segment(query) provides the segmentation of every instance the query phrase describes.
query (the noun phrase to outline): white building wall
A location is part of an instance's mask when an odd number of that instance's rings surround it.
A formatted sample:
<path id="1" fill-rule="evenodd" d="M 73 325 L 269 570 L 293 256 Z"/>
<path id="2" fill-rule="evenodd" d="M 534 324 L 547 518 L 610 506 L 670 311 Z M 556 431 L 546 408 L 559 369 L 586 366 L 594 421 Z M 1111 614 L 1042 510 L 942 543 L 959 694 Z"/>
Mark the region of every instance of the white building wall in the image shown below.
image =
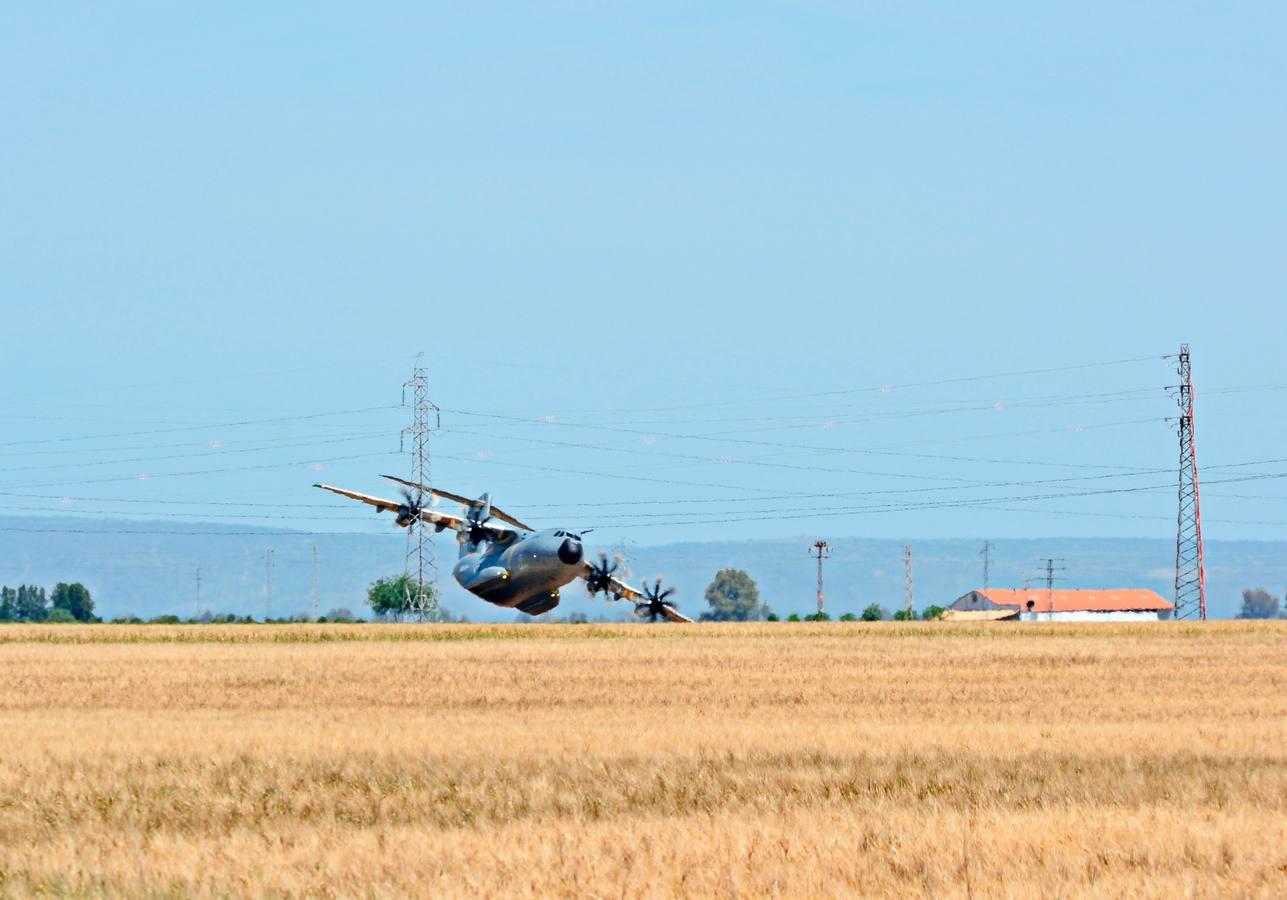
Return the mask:
<path id="1" fill-rule="evenodd" d="M 1084 611 L 1044 612 L 1024 612 L 1020 617 L 1022 621 L 1088 622 L 1122 622 L 1159 621 L 1159 614 L 1155 611 L 1112 611 L 1106 612 Z"/>

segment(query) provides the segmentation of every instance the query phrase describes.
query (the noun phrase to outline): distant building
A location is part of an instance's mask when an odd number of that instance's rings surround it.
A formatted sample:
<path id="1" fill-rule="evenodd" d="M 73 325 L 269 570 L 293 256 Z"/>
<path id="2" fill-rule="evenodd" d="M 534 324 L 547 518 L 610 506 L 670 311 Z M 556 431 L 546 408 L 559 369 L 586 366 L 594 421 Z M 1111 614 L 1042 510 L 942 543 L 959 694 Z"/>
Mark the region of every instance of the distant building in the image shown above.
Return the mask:
<path id="1" fill-rule="evenodd" d="M 1153 591 L 1140 589 L 1086 590 L 1058 590 L 1032 589 L 1026 590 L 985 589 L 971 591 L 953 602 L 948 610 L 964 613 L 993 612 L 1000 618 L 1011 618 L 1000 613 L 1011 613 L 1021 621 L 1063 621 L 1086 622 L 1125 621 L 1157 621 L 1172 610 L 1173 606 Z"/>

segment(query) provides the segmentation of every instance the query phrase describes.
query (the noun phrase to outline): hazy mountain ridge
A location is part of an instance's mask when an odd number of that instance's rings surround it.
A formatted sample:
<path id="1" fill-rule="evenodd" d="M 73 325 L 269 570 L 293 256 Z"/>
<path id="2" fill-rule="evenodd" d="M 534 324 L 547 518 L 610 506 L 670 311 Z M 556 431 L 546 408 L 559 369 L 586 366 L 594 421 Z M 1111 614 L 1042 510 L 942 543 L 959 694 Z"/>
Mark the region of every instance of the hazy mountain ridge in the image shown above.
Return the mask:
<path id="1" fill-rule="evenodd" d="M 0 517 L 0 583 L 53 585 L 57 580 L 80 581 L 90 587 L 101 615 L 192 614 L 196 609 L 196 566 L 201 565 L 202 608 L 263 616 L 266 611 L 266 549 L 274 548 L 272 615 L 288 615 L 311 610 L 312 547 L 318 547 L 318 611 L 344 606 L 360 613 L 369 582 L 404 569 L 405 534 L 318 534 L 234 525 L 72 518 Z M 807 551 L 812 538 L 794 538 L 731 542 L 709 541 L 631 547 L 626 565 L 633 581 L 657 575 L 678 586 L 681 608 L 693 615 L 704 609 L 703 593 L 718 568 L 745 568 L 760 585 L 762 598 L 781 614 L 814 610 L 816 564 Z M 1059 587 L 1145 587 L 1171 598 L 1175 544 L 1167 539 L 1103 538 L 993 539 L 991 586 L 1022 588 L 1025 578 L 1042 585 L 1040 556 L 1062 557 Z M 903 605 L 902 539 L 835 537 L 835 553 L 826 563 L 826 609 L 835 615 L 877 602 L 893 611 Z M 1229 618 L 1237 613 L 1242 588 L 1261 586 L 1280 596 L 1287 581 L 1287 541 L 1212 541 L 1206 546 L 1210 615 Z M 982 584 L 979 539 L 912 540 L 915 607 L 944 603 Z M 493 607 L 461 591 L 449 577 L 456 550 L 450 540 L 439 538 L 438 554 L 444 606 L 475 620 L 512 619 L 515 613 Z M 629 606 L 589 600 L 576 584 L 566 589 L 560 611 L 620 617 Z"/>

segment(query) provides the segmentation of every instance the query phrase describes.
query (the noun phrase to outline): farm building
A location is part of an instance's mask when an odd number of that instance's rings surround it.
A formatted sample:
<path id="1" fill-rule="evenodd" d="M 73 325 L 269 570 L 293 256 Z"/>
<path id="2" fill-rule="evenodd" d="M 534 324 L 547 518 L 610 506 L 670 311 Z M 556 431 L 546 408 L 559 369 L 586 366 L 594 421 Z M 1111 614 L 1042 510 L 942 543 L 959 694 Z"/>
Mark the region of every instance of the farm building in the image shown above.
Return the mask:
<path id="1" fill-rule="evenodd" d="M 1153 591 L 1140 589 L 1084 590 L 1045 590 L 982 589 L 971 591 L 954 601 L 949 608 L 949 612 L 994 612 L 1002 619 L 1001 613 L 1014 613 L 1018 619 L 1026 621 L 1157 621 L 1172 610 L 1173 606 Z"/>

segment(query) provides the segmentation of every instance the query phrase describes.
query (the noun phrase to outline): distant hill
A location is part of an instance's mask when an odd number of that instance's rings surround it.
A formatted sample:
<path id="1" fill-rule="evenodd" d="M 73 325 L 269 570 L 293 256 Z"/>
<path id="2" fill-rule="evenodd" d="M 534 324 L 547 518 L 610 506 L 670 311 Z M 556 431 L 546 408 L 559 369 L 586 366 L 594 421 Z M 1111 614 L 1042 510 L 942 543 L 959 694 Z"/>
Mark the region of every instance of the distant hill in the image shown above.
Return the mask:
<path id="1" fill-rule="evenodd" d="M 403 533 L 310 535 L 302 532 L 217 524 L 37 517 L 0 517 L 0 584 L 27 582 L 50 586 L 58 580 L 81 581 L 91 589 L 101 615 L 191 614 L 195 609 L 195 567 L 202 566 L 202 607 L 263 617 L 265 610 L 265 550 L 274 547 L 273 616 L 309 611 L 313 545 L 318 549 L 318 603 L 321 613 L 338 606 L 362 613 L 366 587 L 378 576 L 402 572 L 406 541 Z M 814 609 L 815 562 L 806 554 L 811 538 L 727 542 L 688 542 L 630 549 L 633 579 L 660 574 L 680 588 L 680 607 L 693 615 L 703 610 L 703 591 L 719 567 L 745 568 L 759 583 L 762 596 L 780 614 Z M 1040 556 L 1063 557 L 1062 587 L 1145 587 L 1171 598 L 1175 544 L 1165 539 L 994 539 L 994 541 L 992 586 L 1022 587 L 1024 579 L 1037 577 Z M 827 609 L 835 616 L 876 602 L 893 611 L 903 605 L 902 540 L 835 537 L 835 555 L 826 563 Z M 1213 617 L 1232 617 L 1239 610 L 1241 589 L 1261 585 L 1280 595 L 1287 582 L 1287 542 L 1212 542 L 1207 545 L 1209 606 Z M 915 605 L 944 604 L 981 583 L 980 541 L 973 539 L 913 540 Z M 515 613 L 490 606 L 458 589 L 448 574 L 457 551 L 451 542 L 441 538 L 438 545 L 444 606 L 473 620 L 512 619 Z M 590 600 L 574 585 L 565 591 L 561 611 L 620 617 L 628 607 Z"/>

